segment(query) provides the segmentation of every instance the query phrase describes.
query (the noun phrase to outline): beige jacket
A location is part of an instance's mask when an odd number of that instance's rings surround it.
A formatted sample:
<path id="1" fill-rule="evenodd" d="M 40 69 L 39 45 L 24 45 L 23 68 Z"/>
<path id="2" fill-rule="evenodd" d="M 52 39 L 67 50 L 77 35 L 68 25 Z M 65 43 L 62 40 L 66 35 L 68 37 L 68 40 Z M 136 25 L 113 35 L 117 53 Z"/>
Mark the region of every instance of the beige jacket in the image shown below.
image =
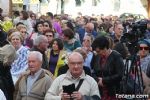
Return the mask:
<path id="1" fill-rule="evenodd" d="M 50 76 L 49 77 L 43 69 L 42 72 L 39 76 L 38 78 L 33 85 L 31 90 L 27 96 L 27 78 L 29 74 L 29 73 L 25 75 L 20 79 L 19 86 L 17 94 L 16 100 L 44 100 L 45 95 L 47 91 L 50 87 L 53 81 L 53 80 Z"/>

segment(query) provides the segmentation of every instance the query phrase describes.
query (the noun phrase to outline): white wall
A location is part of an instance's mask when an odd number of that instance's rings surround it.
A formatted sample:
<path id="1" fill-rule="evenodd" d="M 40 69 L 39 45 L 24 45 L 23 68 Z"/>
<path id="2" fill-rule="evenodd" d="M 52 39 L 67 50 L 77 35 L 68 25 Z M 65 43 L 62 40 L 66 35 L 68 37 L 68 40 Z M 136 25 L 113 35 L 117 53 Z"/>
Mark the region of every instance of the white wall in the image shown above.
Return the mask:
<path id="1" fill-rule="evenodd" d="M 72 15 L 76 15 L 78 11 L 79 12 L 82 12 L 83 15 L 89 15 L 93 14 L 97 15 L 102 14 L 108 15 L 111 14 L 115 15 L 119 15 L 126 12 L 126 13 L 130 13 L 143 14 L 145 16 L 147 16 L 147 13 L 146 8 L 145 10 L 142 4 L 141 5 L 141 0 L 120 0 L 120 9 L 114 9 L 115 5 L 114 6 L 116 0 L 100 0 L 100 3 L 95 7 L 96 6 L 92 6 L 92 0 L 84 0 L 85 2 L 80 6 L 82 7 L 76 7 L 75 4 L 75 0 L 64 0 L 66 1 L 65 4 L 65 13 L 71 14 Z M 50 0 L 49 7 L 48 6 L 48 11 L 50 11 L 54 13 L 56 13 L 56 12 L 57 0 Z M 58 10 L 57 12 L 60 13 L 60 0 L 57 1 L 59 1 L 58 6 Z M 142 0 L 144 1 L 146 6 L 147 6 L 146 3 L 147 5 L 147 0 Z"/>
<path id="2" fill-rule="evenodd" d="M 0 0 L 0 8 L 4 9 L 3 10 L 3 15 L 7 15 L 9 12 L 9 0 Z"/>
<path id="3" fill-rule="evenodd" d="M 127 12 L 131 13 L 144 14 L 142 15 L 146 16 L 148 15 L 146 9 L 145 10 L 142 4 L 141 5 L 141 0 L 120 0 L 120 9 L 118 11 L 114 11 L 114 1 L 118 1 L 116 0 L 100 0 L 100 3 L 95 7 L 96 6 L 92 6 L 92 0 L 83 0 L 86 2 L 82 3 L 81 7 L 76 7 L 75 2 L 75 0 L 65 0 L 65 13 L 72 15 L 77 15 L 78 12 L 82 12 L 83 15 L 89 15 L 93 14 L 98 15 L 103 14 L 107 15 L 111 14 L 116 15 L 120 15 L 122 13 Z M 60 1 L 62 0 L 50 0 L 50 4 L 49 2 L 48 7 L 42 7 L 41 9 L 42 11 L 40 12 L 45 13 L 49 11 L 53 12 L 54 14 L 59 13 L 60 13 Z M 9 13 L 9 0 L 0 0 L 0 7 L 4 9 L 4 13 L 3 14 L 5 15 Z M 33 12 L 37 12 L 39 8 L 34 5 L 35 6 L 31 6 L 31 8 L 35 11 Z M 143 1 L 145 4 L 145 6 L 147 6 L 146 3 L 147 5 L 147 0 L 143 0 Z M 59 1 L 58 4 L 58 10 L 57 7 L 57 1 Z"/>

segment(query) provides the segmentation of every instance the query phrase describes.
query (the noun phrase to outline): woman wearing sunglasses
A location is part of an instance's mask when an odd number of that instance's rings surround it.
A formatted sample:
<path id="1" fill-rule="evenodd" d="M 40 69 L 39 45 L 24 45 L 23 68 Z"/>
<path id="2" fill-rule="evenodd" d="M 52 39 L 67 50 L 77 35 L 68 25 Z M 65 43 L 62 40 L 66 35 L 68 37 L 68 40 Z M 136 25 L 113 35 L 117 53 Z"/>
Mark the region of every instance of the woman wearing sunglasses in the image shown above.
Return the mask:
<path id="1" fill-rule="evenodd" d="M 149 39 L 145 39 L 141 41 L 139 41 L 139 53 L 138 51 L 140 58 L 140 65 L 142 72 L 142 77 L 145 89 L 144 87 L 144 93 L 149 95 L 150 93 L 149 88 L 150 90 L 150 82 L 149 84 L 150 80 L 150 52 L 149 54 L 150 48 L 150 40 Z"/>
<path id="2" fill-rule="evenodd" d="M 139 41 L 139 54 L 140 58 L 141 68 L 144 73 L 146 73 L 148 67 L 150 67 L 150 63 L 149 65 L 150 61 L 150 56 L 149 52 L 150 48 L 150 43 L 147 39 L 143 39 L 145 40 Z"/>
<path id="3" fill-rule="evenodd" d="M 49 45 L 48 44 L 48 48 L 51 48 L 51 43 L 54 38 L 55 34 L 53 30 L 49 29 L 47 29 L 44 33 L 45 36 L 47 37 Z"/>

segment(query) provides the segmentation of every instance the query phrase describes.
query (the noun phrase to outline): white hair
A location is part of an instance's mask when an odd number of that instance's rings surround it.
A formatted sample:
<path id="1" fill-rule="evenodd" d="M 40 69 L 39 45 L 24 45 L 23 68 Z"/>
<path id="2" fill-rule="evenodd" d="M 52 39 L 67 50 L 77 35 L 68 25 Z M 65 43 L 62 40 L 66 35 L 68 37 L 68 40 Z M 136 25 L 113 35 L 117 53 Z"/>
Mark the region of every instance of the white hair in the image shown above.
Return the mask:
<path id="1" fill-rule="evenodd" d="M 34 55 L 38 60 L 42 62 L 43 60 L 43 55 L 38 51 L 30 51 L 29 54 L 28 58 L 29 57 L 32 55 Z"/>
<path id="2" fill-rule="evenodd" d="M 38 46 L 43 40 L 47 39 L 47 37 L 43 35 L 41 35 L 37 36 L 33 41 L 33 45 L 35 46 Z"/>

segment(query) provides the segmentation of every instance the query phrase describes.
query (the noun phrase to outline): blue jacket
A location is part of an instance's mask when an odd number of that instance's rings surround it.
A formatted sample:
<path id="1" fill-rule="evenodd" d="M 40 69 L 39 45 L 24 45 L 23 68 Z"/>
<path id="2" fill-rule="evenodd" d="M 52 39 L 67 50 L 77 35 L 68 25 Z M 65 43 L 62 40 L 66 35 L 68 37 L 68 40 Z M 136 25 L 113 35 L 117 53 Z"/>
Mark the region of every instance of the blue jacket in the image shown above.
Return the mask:
<path id="1" fill-rule="evenodd" d="M 84 28 L 79 28 L 77 31 L 77 32 L 79 35 L 81 43 L 83 42 L 83 39 L 85 35 L 85 31 L 86 32 Z M 92 33 L 92 34 L 95 38 L 97 36 L 97 32 L 93 30 Z"/>

